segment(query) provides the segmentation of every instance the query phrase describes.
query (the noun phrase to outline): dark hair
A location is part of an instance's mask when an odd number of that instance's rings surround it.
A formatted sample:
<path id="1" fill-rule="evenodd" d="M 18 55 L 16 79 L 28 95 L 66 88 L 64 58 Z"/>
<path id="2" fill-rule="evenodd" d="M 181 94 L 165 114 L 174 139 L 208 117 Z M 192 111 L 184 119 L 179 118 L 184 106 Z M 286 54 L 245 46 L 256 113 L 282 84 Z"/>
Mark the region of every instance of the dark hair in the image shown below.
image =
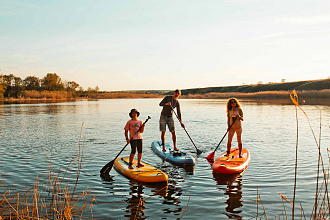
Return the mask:
<path id="1" fill-rule="evenodd" d="M 131 109 L 130 113 L 129 114 L 129 115 L 132 119 L 132 113 L 135 112 L 137 113 L 137 117 L 139 117 L 140 114 L 137 109 Z"/>

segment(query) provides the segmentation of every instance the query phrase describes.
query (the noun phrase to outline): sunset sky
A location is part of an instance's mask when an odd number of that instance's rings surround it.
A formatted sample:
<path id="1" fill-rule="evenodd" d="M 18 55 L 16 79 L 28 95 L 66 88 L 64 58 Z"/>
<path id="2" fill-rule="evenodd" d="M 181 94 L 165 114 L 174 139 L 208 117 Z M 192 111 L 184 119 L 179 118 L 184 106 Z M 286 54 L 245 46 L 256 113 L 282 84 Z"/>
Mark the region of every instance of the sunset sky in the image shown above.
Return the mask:
<path id="1" fill-rule="evenodd" d="M 58 0 L 0 0 L 0 74 L 13 74 L 22 78 L 35 75 L 41 78 L 48 73 L 57 73 L 62 79 L 77 82 L 84 88 L 98 86 L 100 90 L 115 91 L 119 90 L 180 89 L 206 87 L 278 82 L 285 78 L 287 82 L 314 79 L 324 79 L 330 77 L 330 1 L 320 0 L 138 0 L 96 0 L 72 0 L 68 1 Z"/>

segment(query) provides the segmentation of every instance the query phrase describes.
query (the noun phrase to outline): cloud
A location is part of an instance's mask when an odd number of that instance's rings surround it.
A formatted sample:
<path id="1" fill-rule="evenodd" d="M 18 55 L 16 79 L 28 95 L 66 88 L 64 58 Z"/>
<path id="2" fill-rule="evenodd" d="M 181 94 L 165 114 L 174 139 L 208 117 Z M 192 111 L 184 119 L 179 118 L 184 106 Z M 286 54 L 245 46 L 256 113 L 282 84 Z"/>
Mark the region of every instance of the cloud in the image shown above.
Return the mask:
<path id="1" fill-rule="evenodd" d="M 282 17 L 275 19 L 278 21 L 282 23 L 284 23 L 292 25 L 310 25 L 325 24 L 330 23 L 330 15 L 315 15 L 313 16 L 304 16 L 286 17 Z"/>

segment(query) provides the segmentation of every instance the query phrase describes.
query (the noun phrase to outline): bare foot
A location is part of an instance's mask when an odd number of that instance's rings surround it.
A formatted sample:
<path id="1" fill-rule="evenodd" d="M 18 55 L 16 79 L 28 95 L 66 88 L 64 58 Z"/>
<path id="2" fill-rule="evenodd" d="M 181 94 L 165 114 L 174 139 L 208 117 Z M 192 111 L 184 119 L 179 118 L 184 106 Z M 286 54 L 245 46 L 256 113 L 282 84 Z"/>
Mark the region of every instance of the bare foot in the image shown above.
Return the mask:
<path id="1" fill-rule="evenodd" d="M 175 151 L 181 151 L 177 148 L 174 148 Z"/>
<path id="2" fill-rule="evenodd" d="M 164 148 L 161 150 L 165 152 L 167 150 Z"/>
<path id="3" fill-rule="evenodd" d="M 138 164 L 137 167 L 144 167 L 144 165 L 142 164 Z"/>
<path id="4" fill-rule="evenodd" d="M 242 158 L 242 156 L 243 155 L 239 154 L 239 158 Z"/>
<path id="5" fill-rule="evenodd" d="M 133 169 L 132 165 L 130 165 L 129 164 L 128 169 Z"/>

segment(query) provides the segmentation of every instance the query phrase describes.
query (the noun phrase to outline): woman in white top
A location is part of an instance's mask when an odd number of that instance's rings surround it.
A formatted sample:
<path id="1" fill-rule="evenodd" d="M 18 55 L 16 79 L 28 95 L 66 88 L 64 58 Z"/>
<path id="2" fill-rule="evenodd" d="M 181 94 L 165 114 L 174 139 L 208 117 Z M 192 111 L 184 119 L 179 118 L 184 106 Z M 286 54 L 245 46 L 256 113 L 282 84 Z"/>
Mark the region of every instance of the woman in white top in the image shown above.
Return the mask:
<path id="1" fill-rule="evenodd" d="M 235 133 L 236 132 L 239 151 L 239 157 L 242 157 L 241 153 L 242 151 L 242 143 L 241 138 L 242 130 L 241 121 L 243 121 L 243 112 L 240 104 L 236 98 L 230 98 L 227 103 L 227 114 L 228 134 L 227 151 L 227 155 L 229 155 L 231 147 L 232 140 Z M 234 118 L 236 118 L 235 122 L 233 125 Z"/>

